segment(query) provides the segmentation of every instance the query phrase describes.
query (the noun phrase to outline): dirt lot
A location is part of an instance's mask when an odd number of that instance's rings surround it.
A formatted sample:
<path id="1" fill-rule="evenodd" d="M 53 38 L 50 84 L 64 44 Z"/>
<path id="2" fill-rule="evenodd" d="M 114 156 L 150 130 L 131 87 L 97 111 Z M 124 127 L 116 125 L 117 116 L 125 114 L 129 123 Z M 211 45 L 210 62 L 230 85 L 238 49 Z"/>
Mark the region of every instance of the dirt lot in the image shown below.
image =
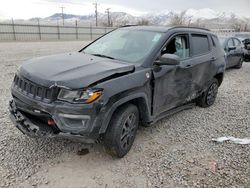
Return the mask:
<path id="1" fill-rule="evenodd" d="M 86 145 L 77 143 L 60 139 L 30 139 L 17 130 L 10 121 L 8 115 L 8 101 L 10 97 L 10 87 L 15 71 L 23 61 L 32 57 L 78 50 L 83 46 L 84 42 L 28 42 L 26 43 L 0 43 L 0 86 L 0 161 L 0 187 L 104 187 L 211 187 L 250 187 L 250 145 L 238 145 L 228 142 L 219 144 L 212 142 L 212 138 L 224 136 L 234 136 L 240 138 L 250 137 L 250 64 L 245 63 L 242 69 L 238 70 L 234 69 L 227 71 L 224 81 L 219 91 L 217 100 L 214 106 L 206 109 L 196 107 L 190 110 L 184 111 L 161 121 L 149 128 L 140 128 L 139 132 L 131 152 L 122 159 L 115 159 L 106 154 L 101 145 L 87 146 L 91 149 L 89 154 L 81 156 L 76 153 Z"/>

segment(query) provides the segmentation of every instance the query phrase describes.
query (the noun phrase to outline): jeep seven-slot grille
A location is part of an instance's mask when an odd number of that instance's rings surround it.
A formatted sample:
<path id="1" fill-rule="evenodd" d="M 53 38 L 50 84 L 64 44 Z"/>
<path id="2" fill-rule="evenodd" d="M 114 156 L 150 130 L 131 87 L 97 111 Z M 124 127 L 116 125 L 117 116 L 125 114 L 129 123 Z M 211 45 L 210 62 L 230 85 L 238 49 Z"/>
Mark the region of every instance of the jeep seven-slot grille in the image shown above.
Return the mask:
<path id="1" fill-rule="evenodd" d="M 22 93 L 26 95 L 45 102 L 51 102 L 55 97 L 57 93 L 57 89 L 53 88 L 48 88 L 38 85 L 23 78 L 18 77 L 20 76 L 15 75 L 13 84 L 16 89 Z"/>

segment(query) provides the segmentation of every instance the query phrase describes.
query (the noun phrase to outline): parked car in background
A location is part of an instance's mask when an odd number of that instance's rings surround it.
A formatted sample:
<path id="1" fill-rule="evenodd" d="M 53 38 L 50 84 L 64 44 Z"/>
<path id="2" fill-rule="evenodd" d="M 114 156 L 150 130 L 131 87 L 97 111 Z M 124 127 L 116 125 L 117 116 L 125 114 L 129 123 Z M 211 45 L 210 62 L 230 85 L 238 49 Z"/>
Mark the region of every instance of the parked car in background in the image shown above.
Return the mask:
<path id="1" fill-rule="evenodd" d="M 241 68 L 244 60 L 244 56 L 243 45 L 241 41 L 238 38 L 234 37 L 220 37 L 219 39 L 222 46 L 225 52 L 226 56 L 226 68 Z"/>
<path id="2" fill-rule="evenodd" d="M 139 123 L 148 126 L 162 118 L 192 107 L 196 104 L 201 107 L 208 107 L 214 104 L 219 87 L 222 83 L 225 69 L 225 57 L 217 36 L 205 29 L 184 27 L 165 27 L 133 26 L 116 29 L 91 43 L 78 52 L 55 55 L 31 59 L 21 66 L 16 73 L 11 90 L 13 98 L 10 102 L 10 116 L 13 122 L 20 131 L 29 136 L 55 137 L 56 136 L 81 140 L 85 142 L 103 141 L 108 152 L 117 157 L 123 157 L 130 150 L 135 138 Z"/>
<path id="3" fill-rule="evenodd" d="M 238 33 L 234 36 L 238 38 L 239 38 L 242 42 L 244 46 L 244 50 L 243 48 L 244 54 L 244 61 L 246 62 L 250 62 L 250 33 Z"/>

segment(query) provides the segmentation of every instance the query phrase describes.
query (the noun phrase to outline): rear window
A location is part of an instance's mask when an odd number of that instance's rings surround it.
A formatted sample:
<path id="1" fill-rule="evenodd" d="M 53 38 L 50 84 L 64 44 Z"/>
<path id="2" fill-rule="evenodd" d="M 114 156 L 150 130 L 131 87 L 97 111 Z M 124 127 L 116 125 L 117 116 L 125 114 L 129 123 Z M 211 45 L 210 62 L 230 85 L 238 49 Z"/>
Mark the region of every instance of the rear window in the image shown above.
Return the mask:
<path id="1" fill-rule="evenodd" d="M 234 39 L 234 42 L 235 46 L 241 46 L 241 42 L 237 39 Z"/>
<path id="2" fill-rule="evenodd" d="M 229 39 L 228 42 L 228 47 L 234 47 L 234 44 L 233 39 Z"/>
<path id="3" fill-rule="evenodd" d="M 192 34 L 193 50 L 193 55 L 199 55 L 209 52 L 210 50 L 209 42 L 208 37 L 209 36 L 205 35 Z"/>

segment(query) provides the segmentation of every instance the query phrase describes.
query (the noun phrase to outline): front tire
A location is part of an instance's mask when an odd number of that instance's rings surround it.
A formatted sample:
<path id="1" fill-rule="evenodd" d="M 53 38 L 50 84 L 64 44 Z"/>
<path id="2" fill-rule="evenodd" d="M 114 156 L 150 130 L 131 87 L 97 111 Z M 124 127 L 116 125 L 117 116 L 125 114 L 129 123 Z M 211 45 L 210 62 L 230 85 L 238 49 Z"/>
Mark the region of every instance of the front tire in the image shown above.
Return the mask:
<path id="1" fill-rule="evenodd" d="M 202 96 L 197 99 L 197 105 L 204 108 L 208 107 L 213 105 L 216 99 L 216 98 L 218 91 L 219 85 L 218 80 L 214 78 L 211 82 L 208 88 L 202 95 Z"/>
<path id="2" fill-rule="evenodd" d="M 130 150 L 135 138 L 137 132 L 139 121 L 139 114 L 138 109 L 135 105 L 131 104 L 126 104 L 121 107 L 116 111 L 115 111 L 108 128 L 106 133 L 104 137 L 104 144 L 107 151 L 107 152 L 113 156 L 121 158 L 125 156 Z"/>

